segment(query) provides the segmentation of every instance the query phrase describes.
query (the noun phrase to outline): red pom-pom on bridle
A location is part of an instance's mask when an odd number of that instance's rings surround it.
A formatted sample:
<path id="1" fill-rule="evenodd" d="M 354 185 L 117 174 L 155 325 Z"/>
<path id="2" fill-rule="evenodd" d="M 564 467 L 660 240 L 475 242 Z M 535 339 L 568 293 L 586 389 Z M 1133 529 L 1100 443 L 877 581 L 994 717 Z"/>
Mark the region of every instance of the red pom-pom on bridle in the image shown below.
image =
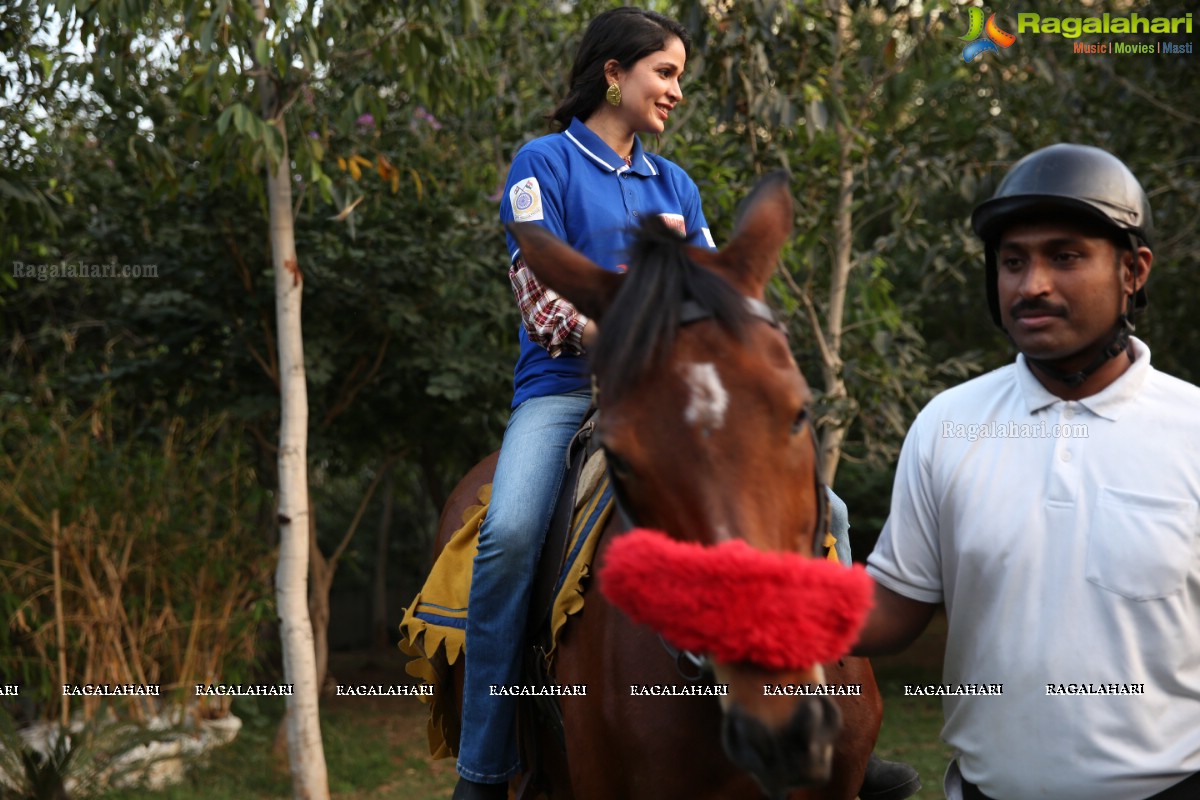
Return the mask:
<path id="1" fill-rule="evenodd" d="M 847 566 L 790 552 L 764 552 L 739 539 L 711 545 L 677 541 L 655 530 L 635 529 L 616 538 L 609 547 L 599 575 L 601 590 L 607 599 L 635 621 L 652 627 L 676 647 L 707 655 L 721 663 L 749 662 L 775 670 L 807 669 L 815 664 L 832 662 L 848 653 L 873 603 L 873 582 L 861 565 Z"/>

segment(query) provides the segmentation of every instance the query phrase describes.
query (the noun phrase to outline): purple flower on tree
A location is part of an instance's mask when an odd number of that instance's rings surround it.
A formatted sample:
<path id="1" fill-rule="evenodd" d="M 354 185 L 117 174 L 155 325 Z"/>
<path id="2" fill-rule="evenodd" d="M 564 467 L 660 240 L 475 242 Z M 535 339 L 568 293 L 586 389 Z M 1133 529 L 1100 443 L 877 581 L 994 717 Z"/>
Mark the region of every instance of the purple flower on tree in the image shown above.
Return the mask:
<path id="1" fill-rule="evenodd" d="M 418 106 L 414 112 L 414 118 L 427 123 L 435 130 L 441 130 L 443 126 L 437 118 L 429 112 L 422 106 Z"/>

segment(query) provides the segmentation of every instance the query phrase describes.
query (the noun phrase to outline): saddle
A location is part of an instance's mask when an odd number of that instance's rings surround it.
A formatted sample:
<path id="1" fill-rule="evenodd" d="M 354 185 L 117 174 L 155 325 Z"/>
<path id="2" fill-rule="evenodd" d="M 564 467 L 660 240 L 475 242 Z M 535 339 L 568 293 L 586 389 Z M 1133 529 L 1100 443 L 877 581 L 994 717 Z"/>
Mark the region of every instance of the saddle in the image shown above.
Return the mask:
<path id="1" fill-rule="evenodd" d="M 597 543 L 614 505 L 603 455 L 594 441 L 595 410 L 585 418 L 569 446 L 567 471 L 537 567 L 526 625 L 521 685 L 536 688 L 554 686 L 553 657 L 558 636 L 570 617 L 583 609 L 585 589 Z M 400 650 L 411 657 L 405 671 L 433 687 L 428 734 L 433 758 L 454 757 L 461 729 L 451 670 L 463 655 L 471 570 L 478 534 L 490 497 L 490 484 L 479 489 L 479 504 L 464 512 L 463 525 L 447 543 L 420 592 L 406 610 L 401 626 Z M 552 733 L 550 738 L 565 754 L 565 734 L 557 698 L 547 691 L 520 697 L 518 723 L 522 755 L 529 769 L 518 797 L 531 797 L 543 780 L 535 727 Z"/>
<path id="2" fill-rule="evenodd" d="M 562 488 L 541 554 L 532 592 L 525 634 L 525 656 L 522 663 L 522 680 L 525 685 L 542 688 L 557 684 L 552 673 L 554 647 L 561 624 L 556 624 L 556 600 L 563 591 L 565 578 L 581 547 L 590 539 L 586 569 L 590 569 L 590 561 L 613 505 L 613 497 L 607 474 L 604 455 L 593 436 L 597 411 L 593 405 L 573 439 L 567 453 L 568 464 Z M 557 698 L 548 693 L 521 699 L 518 708 L 518 730 L 522 755 L 528 768 L 516 794 L 517 800 L 534 797 L 548 780 L 542 766 L 544 757 L 536 732 L 539 728 L 549 732 L 560 758 L 566 758 L 566 744 L 563 718 Z M 584 587 L 580 584 L 578 598 L 567 598 L 566 613 L 573 614 L 582 609 Z M 588 522 L 599 511 L 602 517 Z"/>

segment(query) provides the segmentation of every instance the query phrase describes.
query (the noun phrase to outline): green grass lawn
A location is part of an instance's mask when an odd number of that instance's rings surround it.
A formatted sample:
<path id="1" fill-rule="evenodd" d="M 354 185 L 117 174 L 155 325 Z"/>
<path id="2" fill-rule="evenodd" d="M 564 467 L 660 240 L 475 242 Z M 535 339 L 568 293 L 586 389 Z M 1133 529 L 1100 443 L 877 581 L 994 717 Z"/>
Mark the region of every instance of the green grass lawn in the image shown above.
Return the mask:
<path id="1" fill-rule="evenodd" d="M 420 712 L 390 715 L 378 710 L 335 709 L 323 711 L 322 730 L 331 794 L 347 800 L 431 800 L 450 797 L 454 781 L 453 765 L 449 760 L 433 763 L 428 759 L 424 738 L 424 727 Z M 185 783 L 159 791 L 128 789 L 104 795 L 111 800 L 252 800 L 292 797 L 291 786 L 285 765 L 271 755 L 275 726 L 282 710 L 281 704 L 249 722 L 233 745 L 214 751 L 190 769 Z M 252 715 L 256 712 L 235 704 L 234 713 Z"/>
<path id="2" fill-rule="evenodd" d="M 951 752 L 939 739 L 942 722 L 941 703 L 929 698 L 900 696 L 897 685 L 881 686 L 885 700 L 885 717 L 875 752 L 883 758 L 907 762 L 917 769 L 921 777 L 923 789 L 914 796 L 920 800 L 932 800 L 943 797 L 942 780 Z"/>
<path id="3" fill-rule="evenodd" d="M 941 701 L 938 697 L 905 696 L 902 689 L 905 684 L 940 684 L 946 625 L 944 614 L 938 613 L 925 633 L 909 650 L 899 655 L 873 660 L 873 666 L 884 701 L 884 719 L 875 751 L 884 758 L 909 762 L 920 772 L 923 788 L 915 797 L 919 800 L 943 798 L 942 779 L 952 751 L 941 741 L 942 713 Z"/>
<path id="4" fill-rule="evenodd" d="M 338 800 L 444 800 L 450 797 L 455 779 L 452 759 L 430 760 L 425 735 L 426 707 L 413 698 L 330 698 L 322 704 L 322 728 L 331 792 Z M 886 705 L 884 720 L 876 752 L 884 758 L 907 761 L 919 770 L 924 786 L 917 800 L 942 798 L 941 780 L 950 752 L 940 740 L 941 704 L 937 698 L 903 696 L 903 684 L 939 683 L 945 624 L 939 615 L 927 633 L 907 653 L 873 662 Z M 236 701 L 232 709 L 245 725 L 233 744 L 215 751 L 191 769 L 186 783 L 161 791 L 127 790 L 106 795 L 112 800 L 258 800 L 291 797 L 290 779 L 285 766 L 271 755 L 274 736 L 283 709 L 282 700 Z M 393 683 L 404 679 L 400 656 L 374 657 L 354 655 L 335 657 L 330 664 L 336 676 L 354 676 L 344 682 Z"/>
<path id="5" fill-rule="evenodd" d="M 416 698 L 390 698 L 342 697 L 322 700 L 321 725 L 331 793 L 340 800 L 442 800 L 451 797 L 455 776 L 452 760 L 431 761 L 425 733 L 427 710 Z M 270 798 L 292 798 L 291 785 L 285 762 L 272 755 L 274 739 L 284 709 L 282 698 L 235 700 L 232 711 L 243 720 L 243 728 L 233 744 L 213 751 L 190 769 L 185 783 L 159 791 L 123 790 L 105 794 L 106 800 L 266 800 Z M 348 682 L 377 684 L 401 682 L 405 679 L 400 656 L 382 658 L 357 655 L 332 658 L 331 663 L 335 675 L 354 675 Z"/>

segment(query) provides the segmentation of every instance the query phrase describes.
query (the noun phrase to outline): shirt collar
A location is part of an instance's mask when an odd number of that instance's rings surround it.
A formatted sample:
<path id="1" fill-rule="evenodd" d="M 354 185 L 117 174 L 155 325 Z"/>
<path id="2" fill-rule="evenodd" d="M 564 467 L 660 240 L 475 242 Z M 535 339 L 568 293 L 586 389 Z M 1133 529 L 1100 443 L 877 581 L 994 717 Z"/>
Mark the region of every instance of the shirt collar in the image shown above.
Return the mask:
<path id="1" fill-rule="evenodd" d="M 1136 337 L 1129 337 L 1135 360 L 1117 379 L 1098 393 L 1076 401 L 1093 413 L 1103 418 L 1115 421 L 1125 407 L 1135 399 L 1149 376 L 1151 354 L 1147 345 Z M 1030 414 L 1058 403 L 1062 399 L 1045 388 L 1033 373 L 1023 354 L 1018 354 L 1016 368 L 1017 382 Z"/>
<path id="2" fill-rule="evenodd" d="M 631 165 L 626 165 L 623 158 L 619 155 L 594 132 L 577 118 L 573 118 L 569 126 L 563 133 L 591 162 L 608 172 L 620 173 L 628 171 L 643 176 L 658 176 L 658 170 L 643 149 L 640 137 L 635 136 Z"/>

